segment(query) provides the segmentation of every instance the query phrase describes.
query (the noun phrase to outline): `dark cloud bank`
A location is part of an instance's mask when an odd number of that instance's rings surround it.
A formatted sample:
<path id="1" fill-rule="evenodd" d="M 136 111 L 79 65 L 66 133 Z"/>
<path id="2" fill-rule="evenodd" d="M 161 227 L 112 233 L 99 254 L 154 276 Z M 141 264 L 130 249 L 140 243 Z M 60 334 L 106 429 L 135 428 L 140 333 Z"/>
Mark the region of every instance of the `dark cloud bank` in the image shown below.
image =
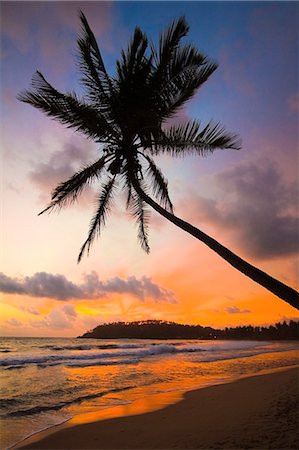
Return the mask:
<path id="1" fill-rule="evenodd" d="M 223 191 L 221 201 L 216 201 L 198 196 L 192 206 L 195 210 L 197 218 L 211 222 L 224 230 L 234 230 L 237 242 L 248 255 L 261 259 L 269 259 L 279 257 L 291 256 L 299 251 L 299 245 L 298 188 L 295 183 L 286 183 L 275 166 L 268 163 L 263 165 L 249 164 L 244 164 L 215 176 L 216 185 Z"/>
<path id="2" fill-rule="evenodd" d="M 26 295 L 37 297 L 43 297 L 66 301 L 72 299 L 95 299 L 107 297 L 107 295 L 116 293 L 123 294 L 131 294 L 143 302 L 146 298 L 150 298 L 157 302 L 163 302 L 176 303 L 176 299 L 173 292 L 160 286 L 152 281 L 151 278 L 144 276 L 139 279 L 132 275 L 126 279 L 115 277 L 105 281 L 99 280 L 97 273 L 93 272 L 84 276 L 84 281 L 80 284 L 76 284 L 68 280 L 65 276 L 58 274 L 52 274 L 45 272 L 36 272 L 32 277 L 16 278 L 9 277 L 0 272 L 0 292 L 11 294 Z"/>

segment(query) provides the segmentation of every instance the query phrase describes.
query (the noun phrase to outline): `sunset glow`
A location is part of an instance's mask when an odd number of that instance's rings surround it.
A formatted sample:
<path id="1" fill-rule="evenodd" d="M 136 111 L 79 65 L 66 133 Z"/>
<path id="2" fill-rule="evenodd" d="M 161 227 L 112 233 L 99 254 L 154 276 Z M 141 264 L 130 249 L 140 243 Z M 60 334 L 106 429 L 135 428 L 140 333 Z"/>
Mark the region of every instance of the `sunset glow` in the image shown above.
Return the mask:
<path id="1" fill-rule="evenodd" d="M 173 121 L 194 118 L 206 123 L 212 118 L 242 137 L 242 150 L 218 150 L 205 158 L 194 156 L 183 159 L 163 156 L 156 161 L 168 180 L 170 195 L 177 215 L 210 235 L 245 259 L 298 291 L 298 104 L 298 4 L 291 2 L 172 2 L 133 2 L 11 2 L 1 3 L 1 88 L 2 216 L 0 284 L 0 329 L 3 336 L 77 336 L 103 322 L 160 319 L 219 328 L 248 324 L 263 325 L 291 319 L 299 319 L 299 312 L 238 272 L 201 243 L 153 212 L 150 225 L 150 255 L 145 255 L 137 241 L 136 226 L 125 211 L 125 201 L 120 192 L 105 229 L 87 257 L 78 265 L 76 261 L 80 247 L 85 240 L 95 204 L 96 187 L 85 190 L 79 203 L 57 213 L 37 215 L 49 202 L 52 189 L 83 166 L 96 159 L 98 148 L 93 142 L 53 121 L 40 112 L 16 99 L 17 94 L 28 87 L 35 71 L 39 69 L 58 90 L 82 92 L 76 65 L 76 40 L 80 31 L 79 10 L 84 12 L 96 36 L 109 72 L 113 74 L 121 49 L 126 48 L 135 26 L 139 25 L 156 43 L 160 32 L 173 20 L 184 14 L 190 26 L 188 40 L 220 65 L 217 71 Z"/>

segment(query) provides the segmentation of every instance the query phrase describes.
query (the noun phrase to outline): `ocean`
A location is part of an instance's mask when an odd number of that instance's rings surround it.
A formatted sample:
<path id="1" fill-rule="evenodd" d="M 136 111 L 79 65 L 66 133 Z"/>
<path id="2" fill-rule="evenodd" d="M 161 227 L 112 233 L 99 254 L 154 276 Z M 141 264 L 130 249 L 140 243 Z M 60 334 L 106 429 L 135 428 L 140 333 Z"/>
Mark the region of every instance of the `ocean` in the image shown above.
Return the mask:
<path id="1" fill-rule="evenodd" d="M 289 341 L 277 341 L 271 342 L 253 341 L 147 340 L 120 339 L 114 340 L 81 339 L 71 338 L 0 338 L 1 406 L 1 449 L 7 449 L 31 435 L 40 431 L 64 422 L 77 415 L 93 412 L 119 405 L 125 405 L 145 396 L 167 392 L 184 391 L 226 382 L 243 376 L 257 374 L 261 371 L 296 365 L 299 361 L 299 342 Z"/>

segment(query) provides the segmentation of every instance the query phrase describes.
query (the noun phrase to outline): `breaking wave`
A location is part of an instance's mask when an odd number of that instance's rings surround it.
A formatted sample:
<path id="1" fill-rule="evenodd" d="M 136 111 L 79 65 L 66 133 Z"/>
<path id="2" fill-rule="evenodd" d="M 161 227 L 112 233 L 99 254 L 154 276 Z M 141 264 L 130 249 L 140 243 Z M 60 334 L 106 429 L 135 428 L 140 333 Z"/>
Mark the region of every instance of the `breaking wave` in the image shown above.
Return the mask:
<path id="1" fill-rule="evenodd" d="M 209 361 L 226 358 L 233 351 L 246 351 L 246 356 L 251 354 L 251 350 L 267 351 L 267 342 L 231 342 L 209 343 L 187 343 L 184 345 L 176 345 L 175 343 L 159 344 L 154 343 L 148 344 L 122 344 L 116 345 L 112 344 L 93 346 L 95 345 L 63 346 L 58 347 L 52 346 L 52 350 L 51 354 L 38 354 L 34 356 L 10 357 L 3 358 L 0 362 L 0 366 L 7 369 L 20 368 L 34 364 L 41 368 L 50 366 L 63 365 L 70 367 L 85 367 L 95 365 L 107 365 L 130 364 L 137 363 L 144 358 L 165 355 L 189 353 L 200 353 L 204 352 L 208 353 L 209 357 L 200 359 Z M 59 347 L 60 353 L 55 352 Z"/>
<path id="2" fill-rule="evenodd" d="M 106 360 L 118 358 L 134 357 L 134 359 L 140 359 L 144 357 L 169 353 L 174 353 L 183 351 L 183 349 L 178 349 L 173 345 L 163 344 L 161 345 L 152 345 L 145 348 L 135 347 L 130 346 L 122 347 L 122 351 L 111 351 L 87 353 L 81 354 L 67 353 L 59 355 L 54 354 L 31 357 L 30 356 L 21 358 L 6 358 L 0 361 L 0 366 L 17 366 L 34 364 L 41 365 L 69 364 L 73 361 L 87 361 Z M 196 351 L 203 351 L 199 347 Z M 194 351 L 194 349 L 186 350 L 187 351 Z M 121 364 L 121 360 L 117 362 Z"/>
<path id="3" fill-rule="evenodd" d="M 105 350 L 121 348 L 123 349 L 140 348 L 142 347 L 142 344 L 103 344 L 99 345 L 95 344 L 86 345 L 81 345 L 60 346 L 50 345 L 44 346 L 41 348 L 45 348 L 50 350 L 59 351 L 71 350 L 72 351 L 78 351 L 97 350 L 95 349 L 101 350 Z"/>

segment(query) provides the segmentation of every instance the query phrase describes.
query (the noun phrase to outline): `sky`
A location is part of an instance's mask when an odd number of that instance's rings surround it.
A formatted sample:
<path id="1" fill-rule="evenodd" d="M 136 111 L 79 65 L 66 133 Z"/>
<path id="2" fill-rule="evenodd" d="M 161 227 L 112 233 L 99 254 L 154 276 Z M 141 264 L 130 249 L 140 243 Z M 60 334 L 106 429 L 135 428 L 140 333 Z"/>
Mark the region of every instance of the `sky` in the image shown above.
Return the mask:
<path id="1" fill-rule="evenodd" d="M 247 324 L 264 325 L 284 320 L 299 319 L 298 311 L 237 271 L 201 243 L 153 212 L 150 224 L 150 255 L 145 254 L 138 244 L 135 224 L 126 213 L 121 193 L 101 237 L 92 247 L 90 255 L 77 264 L 78 252 L 87 235 L 89 222 L 94 210 L 96 193 L 92 188 L 85 191 L 78 203 L 58 213 L 37 215 L 48 204 L 53 188 L 89 162 L 93 162 L 99 153 L 97 145 L 16 99 L 19 92 L 30 87 L 31 77 L 39 69 L 51 84 L 61 91 L 75 91 L 83 96 L 76 56 L 76 41 L 80 32 L 79 9 L 84 12 L 97 39 L 108 71 L 113 75 L 120 50 L 126 47 L 137 24 L 156 43 L 161 31 L 183 14 L 191 29 L 186 39 L 219 64 L 218 69 L 180 113 L 176 120 L 196 119 L 205 124 L 211 119 L 221 122 L 228 130 L 238 133 L 242 139 L 242 150 L 219 150 L 204 158 L 197 156 L 180 159 L 163 156 L 156 161 L 168 180 L 170 195 L 177 215 L 213 237 L 245 259 L 293 288 L 298 289 L 298 114 L 299 104 L 298 75 L 298 3 L 294 2 L 9 2 L 1 1 L 1 183 L 0 334 L 8 336 L 77 336 L 103 322 L 159 319 L 220 328 Z"/>

